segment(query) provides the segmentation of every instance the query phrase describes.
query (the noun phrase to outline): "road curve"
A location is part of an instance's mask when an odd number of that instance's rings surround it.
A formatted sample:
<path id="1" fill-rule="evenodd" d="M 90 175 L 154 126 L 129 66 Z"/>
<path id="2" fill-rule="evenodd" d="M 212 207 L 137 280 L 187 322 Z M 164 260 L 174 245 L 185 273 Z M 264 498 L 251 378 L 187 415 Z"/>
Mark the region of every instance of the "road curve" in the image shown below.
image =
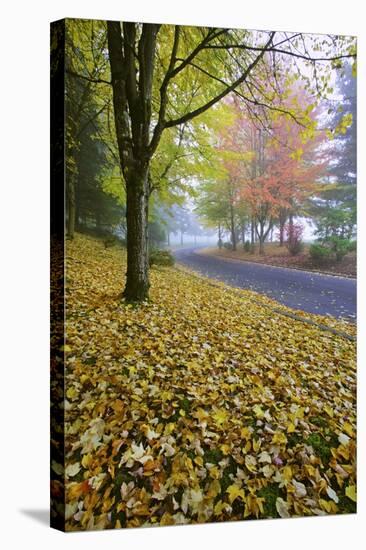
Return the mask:
<path id="1" fill-rule="evenodd" d="M 178 249 L 174 252 L 177 262 L 181 263 L 203 275 L 222 281 L 232 286 L 256 291 L 264 294 L 291 308 L 298 309 L 311 313 L 330 316 L 354 321 L 356 317 L 356 280 L 347 278 L 286 268 L 281 268 L 252 262 L 224 259 L 199 253 L 199 248 Z"/>

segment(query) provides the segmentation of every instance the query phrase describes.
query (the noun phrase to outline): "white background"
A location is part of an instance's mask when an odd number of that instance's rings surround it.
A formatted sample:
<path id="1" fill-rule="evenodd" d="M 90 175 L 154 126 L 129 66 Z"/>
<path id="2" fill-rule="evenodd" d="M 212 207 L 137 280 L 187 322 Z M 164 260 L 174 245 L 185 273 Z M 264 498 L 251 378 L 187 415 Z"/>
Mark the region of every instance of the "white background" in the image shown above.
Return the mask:
<path id="1" fill-rule="evenodd" d="M 360 360 L 365 358 L 363 300 L 365 292 L 359 288 L 359 513 L 353 516 L 257 521 L 198 526 L 170 527 L 73 534 L 63 534 L 47 528 L 48 495 L 49 433 L 48 335 L 49 253 L 49 22 L 66 16 L 92 18 L 193 24 L 358 35 L 359 53 L 359 241 L 360 258 L 365 247 L 365 139 L 366 67 L 365 60 L 366 27 L 360 0 L 308 0 L 300 1 L 226 0 L 219 2 L 212 0 L 151 1 L 69 0 L 45 2 L 8 0 L 1 8 L 0 119 L 1 152 L 0 239 L 1 346 L 0 389 L 1 422 L 0 441 L 0 539 L 3 548 L 79 548 L 87 544 L 90 550 L 103 547 L 113 548 L 220 548 L 253 547 L 261 549 L 328 549 L 360 548 L 364 543 L 361 537 L 365 530 L 365 367 Z M 365 286 L 365 268 L 359 260 L 359 287 Z"/>

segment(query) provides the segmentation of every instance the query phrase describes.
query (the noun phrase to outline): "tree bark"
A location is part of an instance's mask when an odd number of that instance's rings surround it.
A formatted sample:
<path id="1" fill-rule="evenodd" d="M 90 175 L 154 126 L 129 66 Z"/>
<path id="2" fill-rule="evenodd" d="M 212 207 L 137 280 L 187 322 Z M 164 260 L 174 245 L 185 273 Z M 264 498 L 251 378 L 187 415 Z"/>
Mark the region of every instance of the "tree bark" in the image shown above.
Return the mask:
<path id="1" fill-rule="evenodd" d="M 292 244 L 293 239 L 294 227 L 293 213 L 290 213 L 289 218 L 288 243 Z"/>
<path id="2" fill-rule="evenodd" d="M 218 246 L 220 250 L 222 247 L 221 229 L 221 223 L 219 223 L 218 226 Z"/>
<path id="3" fill-rule="evenodd" d="M 241 228 L 242 244 L 244 248 L 245 245 L 245 238 L 246 228 L 244 224 L 242 224 Z"/>
<path id="4" fill-rule="evenodd" d="M 250 253 L 253 254 L 254 254 L 255 250 L 255 233 L 254 220 L 252 217 L 251 222 L 251 244 Z"/>
<path id="5" fill-rule="evenodd" d="M 264 247 L 264 230 L 263 225 L 264 224 L 260 223 L 260 232 L 258 233 L 259 245 L 259 253 L 260 255 L 264 255 L 265 254 Z"/>
<path id="6" fill-rule="evenodd" d="M 149 149 L 149 133 L 151 117 L 151 100 L 156 38 L 159 26 L 144 23 L 136 51 L 136 27 L 134 23 L 123 23 L 124 39 L 122 39 L 121 23 L 108 21 L 107 26 L 108 46 L 111 71 L 116 133 L 121 167 L 126 183 L 127 262 L 126 284 L 123 294 L 126 300 L 138 302 L 148 298 L 149 285 L 148 244 L 148 208 L 150 192 L 149 169 L 152 153 Z M 138 60 L 139 72 L 136 67 L 136 56 Z"/>
<path id="7" fill-rule="evenodd" d="M 126 210 L 127 232 L 127 272 L 126 285 L 123 294 L 127 301 L 142 301 L 148 298 L 149 284 L 148 259 L 148 207 L 149 193 L 147 169 L 140 171 L 136 171 L 131 177 L 126 188 L 127 207 Z"/>
<path id="8" fill-rule="evenodd" d="M 232 200 L 230 202 L 230 222 L 231 236 L 232 248 L 235 252 L 236 248 L 236 238 L 235 225 L 234 208 Z"/>
<path id="9" fill-rule="evenodd" d="M 74 179 L 72 175 L 69 175 L 67 186 L 67 210 L 68 214 L 67 223 L 67 237 L 72 240 L 74 238 L 75 226 L 76 209 L 75 198 L 75 192 Z"/>
<path id="10" fill-rule="evenodd" d="M 279 221 L 279 245 L 281 248 L 284 244 L 284 228 L 286 223 L 288 212 L 284 209 L 283 208 L 280 212 Z"/>
<path id="11" fill-rule="evenodd" d="M 265 229 L 265 225 L 266 221 L 264 219 L 260 219 L 259 218 L 258 223 L 255 227 L 257 236 L 259 241 L 259 254 L 261 255 L 265 255 L 264 244 L 273 226 L 273 219 L 271 218 L 268 223 L 268 225 L 267 229 Z M 259 229 L 258 231 L 258 226 L 259 225 Z"/>

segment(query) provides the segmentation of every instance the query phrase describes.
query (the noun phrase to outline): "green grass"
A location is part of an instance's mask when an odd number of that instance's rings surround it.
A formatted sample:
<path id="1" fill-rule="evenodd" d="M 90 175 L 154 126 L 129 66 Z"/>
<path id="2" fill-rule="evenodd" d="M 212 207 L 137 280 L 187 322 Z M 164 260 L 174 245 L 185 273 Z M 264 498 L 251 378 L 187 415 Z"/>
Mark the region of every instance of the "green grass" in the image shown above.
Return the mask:
<path id="1" fill-rule="evenodd" d="M 259 496 L 265 499 L 264 506 L 265 513 L 267 517 L 279 517 L 276 507 L 276 500 L 280 497 L 284 498 L 285 496 L 284 492 L 279 487 L 277 483 L 273 483 L 265 487 L 264 487 L 258 491 L 258 496 Z"/>
<path id="2" fill-rule="evenodd" d="M 331 458 L 331 447 L 337 447 L 339 443 L 337 437 L 334 433 L 330 432 L 328 436 L 324 437 L 319 433 L 314 433 L 309 436 L 306 441 L 307 444 L 312 446 L 316 454 L 321 460 L 324 466 L 327 467 Z"/>

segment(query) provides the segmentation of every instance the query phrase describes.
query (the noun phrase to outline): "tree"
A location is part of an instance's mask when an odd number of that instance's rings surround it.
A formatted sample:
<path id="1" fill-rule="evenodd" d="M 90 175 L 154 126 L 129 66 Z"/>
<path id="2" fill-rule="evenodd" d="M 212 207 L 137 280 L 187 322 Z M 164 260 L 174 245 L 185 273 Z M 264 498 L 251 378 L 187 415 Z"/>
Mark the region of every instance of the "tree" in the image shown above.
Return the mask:
<path id="1" fill-rule="evenodd" d="M 336 83 L 336 92 L 341 98 L 331 110 L 330 116 L 331 120 L 331 125 L 337 130 L 334 132 L 336 136 L 333 142 L 333 146 L 336 151 L 336 155 L 335 162 L 330 171 L 330 175 L 335 177 L 338 184 L 342 184 L 343 197 L 339 194 L 337 198 L 346 201 L 353 201 L 356 193 L 357 173 L 357 107 L 356 103 L 357 89 L 357 81 L 351 65 L 352 64 L 346 63 L 337 78 Z"/>
<path id="2" fill-rule="evenodd" d="M 311 203 L 311 209 L 316 221 L 317 233 L 322 238 L 326 238 L 331 235 L 337 235 L 343 238 L 349 238 L 353 235 L 356 222 L 357 170 L 357 148 L 356 143 L 357 121 L 356 98 L 356 78 L 351 66 L 347 62 L 336 80 L 336 91 L 339 99 L 332 102 L 329 112 L 329 124 L 335 129 L 330 133 L 332 138 L 329 145 L 329 150 L 332 157 L 328 172 L 328 177 Z"/>
<path id="3" fill-rule="evenodd" d="M 312 58 L 308 53 L 299 54 L 297 48 L 298 34 L 280 38 L 276 43 L 276 33 L 237 31 L 213 28 L 209 29 L 199 28 L 164 27 L 165 40 L 159 40 L 161 25 L 112 22 L 108 21 L 107 26 L 108 45 L 116 132 L 121 168 L 126 185 L 127 217 L 127 277 L 124 295 L 127 300 L 141 301 L 147 298 L 149 285 L 147 249 L 148 240 L 147 227 L 150 186 L 149 176 L 151 161 L 165 130 L 188 122 L 205 112 L 245 82 L 249 90 L 245 101 L 254 102 L 252 89 L 255 85 L 255 75 L 266 53 L 298 57 L 313 63 L 319 58 Z M 345 43 L 346 49 L 326 57 L 326 59 L 339 59 L 354 55 L 353 44 Z M 200 83 L 201 93 L 199 99 L 192 86 L 193 82 Z M 343 47 L 342 38 L 337 38 L 337 48 Z M 261 104 L 266 105 L 266 97 L 260 93 Z M 232 51 L 237 53 L 233 60 Z M 277 72 L 274 68 L 274 81 Z"/>
<path id="4" fill-rule="evenodd" d="M 104 82 L 104 87 L 109 84 L 100 78 L 105 72 L 108 65 L 103 53 L 106 43 L 105 34 L 102 30 L 103 26 L 101 22 L 80 20 L 67 20 L 66 25 L 65 50 L 66 70 L 65 81 L 66 89 L 65 100 L 66 122 L 66 190 L 67 216 L 67 233 L 69 238 L 73 239 L 77 214 L 77 187 L 80 180 L 79 173 L 80 157 L 83 141 L 88 143 L 95 133 L 95 128 L 91 126 L 108 106 L 110 98 L 95 93 L 95 87 L 97 76 L 100 82 Z"/>
<path id="5" fill-rule="evenodd" d="M 231 106 L 235 113 L 234 122 L 226 130 L 225 134 L 221 139 L 222 159 L 227 175 L 227 183 L 229 187 L 230 225 L 233 247 L 236 248 L 236 232 L 234 226 L 234 208 L 238 213 L 238 207 L 241 201 L 245 224 L 251 218 L 252 240 L 255 232 L 259 242 L 259 253 L 264 254 L 264 243 L 271 231 L 277 219 L 280 219 L 280 231 L 283 235 L 283 227 L 288 216 L 293 224 L 293 216 L 299 213 L 306 199 L 314 188 L 314 183 L 322 171 L 324 166 L 321 155 L 317 150 L 325 136 L 324 132 L 316 132 L 316 122 L 314 106 L 300 87 L 288 84 L 281 87 L 283 93 L 282 112 L 263 113 L 262 107 L 248 110 L 234 99 Z M 299 124 L 299 120 L 306 120 L 307 124 Z M 296 112 L 296 119 L 289 114 Z"/>

